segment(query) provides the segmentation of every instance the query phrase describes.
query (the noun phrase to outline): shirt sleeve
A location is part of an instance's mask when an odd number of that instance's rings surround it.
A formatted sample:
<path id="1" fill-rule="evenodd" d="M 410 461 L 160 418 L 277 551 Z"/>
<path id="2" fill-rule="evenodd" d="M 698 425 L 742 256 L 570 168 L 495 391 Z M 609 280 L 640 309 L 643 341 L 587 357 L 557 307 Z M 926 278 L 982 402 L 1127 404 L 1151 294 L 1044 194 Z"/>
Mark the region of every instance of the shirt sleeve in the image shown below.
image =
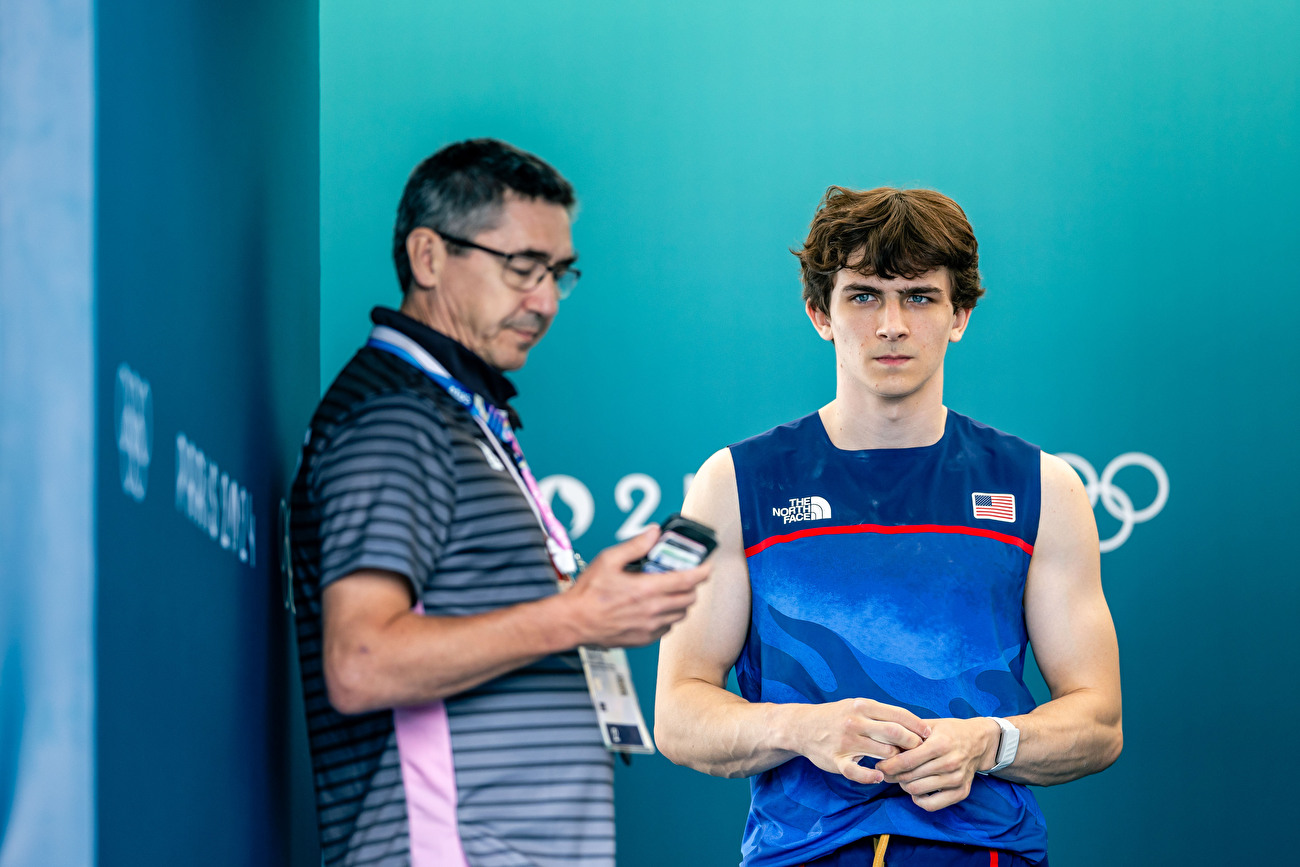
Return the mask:
<path id="1" fill-rule="evenodd" d="M 359 570 L 386 570 L 408 578 L 417 600 L 436 568 L 447 539 L 454 499 L 454 468 L 449 434 L 438 407 L 416 395 L 390 393 L 366 401 L 336 429 L 318 463 L 310 488 L 320 516 L 321 561 L 320 588 Z"/>

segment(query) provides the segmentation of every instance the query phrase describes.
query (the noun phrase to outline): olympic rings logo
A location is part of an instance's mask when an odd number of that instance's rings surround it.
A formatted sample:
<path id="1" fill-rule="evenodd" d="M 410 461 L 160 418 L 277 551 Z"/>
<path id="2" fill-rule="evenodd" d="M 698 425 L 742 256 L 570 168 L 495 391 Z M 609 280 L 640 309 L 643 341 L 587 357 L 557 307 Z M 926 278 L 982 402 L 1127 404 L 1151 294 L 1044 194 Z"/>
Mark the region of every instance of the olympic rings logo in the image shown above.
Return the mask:
<path id="1" fill-rule="evenodd" d="M 1135 525 L 1149 521 L 1161 512 L 1167 502 L 1169 491 L 1168 475 L 1162 465 L 1150 455 L 1139 452 L 1128 452 L 1118 456 L 1107 465 L 1099 477 L 1092 464 L 1078 454 L 1058 452 L 1057 457 L 1063 459 L 1078 472 L 1085 484 L 1085 490 L 1093 508 L 1100 502 L 1107 512 L 1122 524 L 1119 529 L 1111 538 L 1100 541 L 1100 552 L 1105 553 L 1116 550 L 1128 540 Z M 1126 492 L 1114 484 L 1114 477 L 1120 470 L 1133 466 L 1142 467 L 1151 473 L 1157 485 L 1156 495 L 1151 503 L 1142 509 L 1135 509 L 1132 500 Z"/>

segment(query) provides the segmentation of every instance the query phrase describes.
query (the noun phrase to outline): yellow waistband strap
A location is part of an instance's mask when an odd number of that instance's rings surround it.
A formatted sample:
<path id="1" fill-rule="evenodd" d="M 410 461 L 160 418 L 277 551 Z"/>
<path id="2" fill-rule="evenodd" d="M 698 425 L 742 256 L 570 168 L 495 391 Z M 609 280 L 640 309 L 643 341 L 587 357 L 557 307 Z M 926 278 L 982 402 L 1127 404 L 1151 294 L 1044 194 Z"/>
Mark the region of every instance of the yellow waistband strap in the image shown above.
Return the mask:
<path id="1" fill-rule="evenodd" d="M 890 838 L 890 834 L 881 834 L 873 839 L 874 855 L 872 867 L 885 867 L 885 855 Z"/>

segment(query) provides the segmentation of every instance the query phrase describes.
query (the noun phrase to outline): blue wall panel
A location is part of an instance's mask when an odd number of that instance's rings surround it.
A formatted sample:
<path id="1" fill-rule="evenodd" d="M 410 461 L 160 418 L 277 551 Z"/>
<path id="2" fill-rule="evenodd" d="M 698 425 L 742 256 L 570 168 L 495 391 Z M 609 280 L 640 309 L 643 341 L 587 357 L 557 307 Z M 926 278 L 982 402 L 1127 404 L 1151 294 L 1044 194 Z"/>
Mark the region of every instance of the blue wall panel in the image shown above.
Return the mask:
<path id="1" fill-rule="evenodd" d="M 94 594 L 92 471 L 93 433 L 92 149 L 94 137 L 92 4 L 83 0 L 35 3 L 0 0 L 0 866 L 81 867 L 92 862 L 94 841 L 94 671 L 92 625 Z"/>
<path id="2" fill-rule="evenodd" d="M 309 784 L 303 765 L 302 728 L 280 586 L 275 528 L 278 506 L 318 387 L 317 10 L 315 2 L 160 3 L 123 1 L 102 3 L 98 12 L 97 292 L 98 600 L 98 852 L 101 865 L 315 863 Z"/>

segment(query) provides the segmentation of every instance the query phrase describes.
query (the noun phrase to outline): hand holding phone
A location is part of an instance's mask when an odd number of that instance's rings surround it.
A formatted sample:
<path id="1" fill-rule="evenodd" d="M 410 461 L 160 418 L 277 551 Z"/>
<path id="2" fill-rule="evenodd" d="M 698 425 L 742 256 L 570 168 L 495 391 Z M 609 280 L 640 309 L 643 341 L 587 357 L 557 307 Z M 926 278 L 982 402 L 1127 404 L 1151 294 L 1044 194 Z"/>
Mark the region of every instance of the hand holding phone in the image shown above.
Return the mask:
<path id="1" fill-rule="evenodd" d="M 717 545 L 715 532 L 706 525 L 685 518 L 678 514 L 673 514 L 662 524 L 660 536 L 647 555 L 629 566 L 629 571 L 652 573 L 675 571 L 692 568 L 703 562 Z"/>

